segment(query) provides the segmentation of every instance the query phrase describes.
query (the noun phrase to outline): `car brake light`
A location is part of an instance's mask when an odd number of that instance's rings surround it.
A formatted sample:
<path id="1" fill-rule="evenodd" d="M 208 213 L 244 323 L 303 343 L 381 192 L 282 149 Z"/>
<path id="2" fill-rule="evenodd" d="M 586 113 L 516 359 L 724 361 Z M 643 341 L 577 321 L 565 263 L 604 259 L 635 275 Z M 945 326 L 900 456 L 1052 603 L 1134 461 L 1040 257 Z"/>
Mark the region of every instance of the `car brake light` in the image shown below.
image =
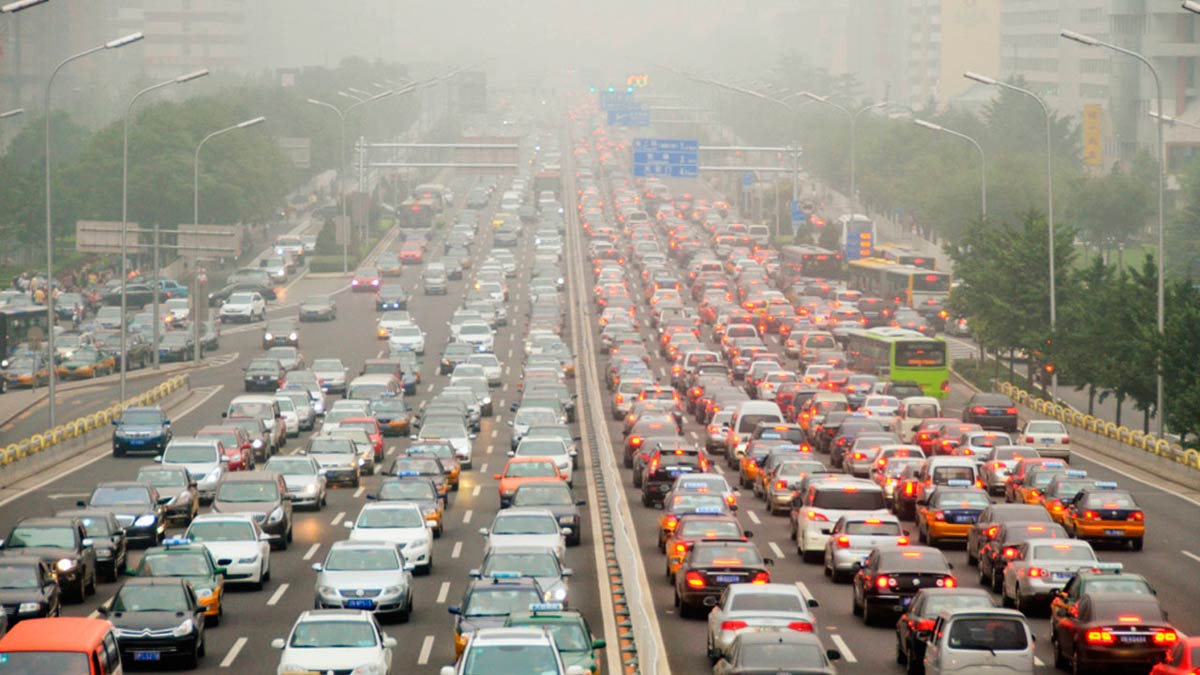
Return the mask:
<path id="1" fill-rule="evenodd" d="M 897 537 L 896 545 L 901 546 L 905 546 L 910 544 L 909 539 L 906 535 Z"/>
<path id="2" fill-rule="evenodd" d="M 690 571 L 685 574 L 685 581 L 688 586 L 692 588 L 702 588 L 706 585 L 704 577 L 700 572 Z"/>
<path id="3" fill-rule="evenodd" d="M 909 482 L 905 484 L 904 492 L 906 496 L 912 496 L 914 493 L 914 483 Z"/>
<path id="4" fill-rule="evenodd" d="M 932 630 L 935 624 L 935 619 L 921 619 L 916 622 L 916 631 L 923 631 Z"/>
<path id="5" fill-rule="evenodd" d="M 936 583 L 938 587 L 947 588 L 955 588 L 957 585 L 957 580 L 953 577 L 944 577 L 939 579 L 938 579 Z"/>
<path id="6" fill-rule="evenodd" d="M 882 589 L 886 589 L 891 585 L 895 583 L 893 579 L 885 575 L 884 576 L 880 576 L 875 579 L 875 584 L 877 588 Z"/>
<path id="7" fill-rule="evenodd" d="M 786 626 L 790 629 L 798 632 L 809 633 L 814 632 L 814 628 L 811 623 L 803 621 L 794 621 L 796 622 L 791 622 Z"/>
<path id="8" fill-rule="evenodd" d="M 1017 415 L 1018 411 L 1016 407 L 1009 407 L 1005 411 L 1007 415 Z"/>
<path id="9" fill-rule="evenodd" d="M 757 585 L 762 585 L 770 583 L 770 576 L 769 572 L 765 571 L 758 571 L 755 575 L 750 583 Z"/>
<path id="10" fill-rule="evenodd" d="M 811 521 L 828 522 L 828 518 L 824 514 L 817 512 L 812 511 L 808 511 L 806 515 L 807 519 Z"/>
<path id="11" fill-rule="evenodd" d="M 850 548 L 850 540 L 848 536 L 843 535 L 836 538 L 836 543 L 839 548 Z"/>
<path id="12" fill-rule="evenodd" d="M 783 490 L 787 488 L 787 481 L 780 480 L 775 483 L 775 488 L 779 490 Z"/>
<path id="13" fill-rule="evenodd" d="M 945 515 L 943 511 L 939 510 L 934 513 L 934 520 L 941 522 L 945 522 Z"/>
<path id="14" fill-rule="evenodd" d="M 980 406 L 976 406 L 971 409 L 971 413 L 979 415 L 986 414 L 987 412 L 987 408 Z"/>
<path id="15" fill-rule="evenodd" d="M 1178 635 L 1173 629 L 1162 629 L 1155 633 L 1152 641 L 1157 645 L 1165 645 L 1174 644 L 1178 639 Z"/>
<path id="16" fill-rule="evenodd" d="M 1087 520 L 1096 520 L 1100 518 L 1097 512 L 1090 510 L 1085 510 L 1081 516 L 1082 519 Z"/>
<path id="17" fill-rule="evenodd" d="M 1063 512 L 1064 507 L 1061 501 L 1057 499 L 1053 499 L 1049 504 L 1051 512 Z"/>
<path id="18" fill-rule="evenodd" d="M 674 548 L 676 553 L 681 555 L 686 553 L 688 549 L 687 543 L 676 543 Z"/>
<path id="19" fill-rule="evenodd" d="M 988 539 L 993 539 L 996 535 L 998 531 L 998 526 L 995 525 L 988 527 L 985 533 Z"/>
<path id="20" fill-rule="evenodd" d="M 1035 441 L 1034 437 L 1030 436 L 1026 436 L 1024 441 L 1028 444 L 1032 444 L 1036 442 Z"/>
<path id="21" fill-rule="evenodd" d="M 1027 570 L 1027 576 L 1031 578 L 1044 578 L 1050 575 L 1049 574 L 1046 569 L 1033 567 Z"/>
<path id="22" fill-rule="evenodd" d="M 729 620 L 721 622 L 720 629 L 723 631 L 731 631 L 744 629 L 748 627 L 747 622 L 738 620 Z"/>
<path id="23" fill-rule="evenodd" d="M 1012 559 L 1016 555 L 1017 551 L 1015 547 L 1007 547 L 1003 549 L 1003 556 L 1008 559 Z"/>
<path id="24" fill-rule="evenodd" d="M 641 437 L 636 436 L 630 439 L 630 445 L 635 448 L 642 446 L 643 440 Z"/>
<path id="25" fill-rule="evenodd" d="M 624 398 L 623 394 L 617 394 L 615 398 L 616 404 L 619 405 L 623 404 L 624 400 Z"/>
<path id="26" fill-rule="evenodd" d="M 1089 630 L 1086 634 L 1086 640 L 1088 644 L 1111 644 L 1115 643 L 1115 638 L 1112 633 L 1106 630 Z"/>

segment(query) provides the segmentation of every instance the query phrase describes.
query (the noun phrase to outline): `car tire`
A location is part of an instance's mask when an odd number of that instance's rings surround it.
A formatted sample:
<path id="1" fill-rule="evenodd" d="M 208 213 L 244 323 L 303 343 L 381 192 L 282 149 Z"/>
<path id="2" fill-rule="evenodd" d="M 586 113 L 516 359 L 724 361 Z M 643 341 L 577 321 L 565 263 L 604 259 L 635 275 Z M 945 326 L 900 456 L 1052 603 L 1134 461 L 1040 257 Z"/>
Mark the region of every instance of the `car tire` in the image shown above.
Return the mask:
<path id="1" fill-rule="evenodd" d="M 862 614 L 863 624 L 866 626 L 872 626 L 877 623 L 879 611 L 877 610 L 873 610 L 869 600 L 864 599 L 862 610 Z"/>
<path id="2" fill-rule="evenodd" d="M 1135 551 L 1142 551 L 1144 546 L 1144 538 L 1135 538 L 1130 541 L 1132 550 Z"/>
<path id="3" fill-rule="evenodd" d="M 858 616 L 863 616 L 863 605 L 859 602 L 857 589 L 856 587 L 852 593 L 852 611 L 853 615 Z"/>

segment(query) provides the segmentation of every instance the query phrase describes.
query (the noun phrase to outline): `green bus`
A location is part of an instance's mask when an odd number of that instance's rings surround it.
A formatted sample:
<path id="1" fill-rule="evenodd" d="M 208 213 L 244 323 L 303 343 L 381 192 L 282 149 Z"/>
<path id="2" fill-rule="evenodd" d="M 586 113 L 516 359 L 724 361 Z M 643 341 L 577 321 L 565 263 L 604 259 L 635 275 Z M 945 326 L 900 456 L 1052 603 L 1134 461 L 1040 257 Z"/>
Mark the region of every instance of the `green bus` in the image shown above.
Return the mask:
<path id="1" fill-rule="evenodd" d="M 848 331 L 845 344 L 848 366 L 858 372 L 880 376 L 892 381 L 915 381 L 928 396 L 944 399 L 949 391 L 949 371 L 946 342 L 941 338 L 929 338 L 916 331 L 891 327 L 878 327 L 867 329 L 856 329 Z"/>

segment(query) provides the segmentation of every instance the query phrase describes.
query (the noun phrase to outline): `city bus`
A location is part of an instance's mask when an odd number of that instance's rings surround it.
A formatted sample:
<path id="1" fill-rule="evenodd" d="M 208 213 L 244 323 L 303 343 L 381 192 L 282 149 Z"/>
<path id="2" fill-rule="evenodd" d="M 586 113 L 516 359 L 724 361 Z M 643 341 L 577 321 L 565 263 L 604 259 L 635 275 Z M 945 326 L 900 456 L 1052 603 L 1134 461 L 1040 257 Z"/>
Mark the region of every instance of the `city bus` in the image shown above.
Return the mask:
<path id="1" fill-rule="evenodd" d="M 839 278 L 843 277 L 842 257 L 838 252 L 810 245 L 789 245 L 781 248 L 778 276 L 779 283 L 785 285 L 796 277 L 819 278 Z"/>
<path id="2" fill-rule="evenodd" d="M 850 261 L 873 257 L 877 240 L 875 223 L 868 216 L 861 214 L 848 214 L 838 217 L 839 241 L 845 260 Z"/>
<path id="3" fill-rule="evenodd" d="M 910 248 L 896 244 L 884 244 L 877 247 L 878 256 L 895 264 L 912 266 L 930 270 L 937 270 L 937 262 L 935 257 L 923 255 Z"/>
<path id="4" fill-rule="evenodd" d="M 46 338 L 49 321 L 47 309 L 42 306 L 11 306 L 0 308 L 0 358 L 7 359 L 14 355 L 20 346 L 43 342 Z"/>
<path id="5" fill-rule="evenodd" d="M 916 308 L 926 305 L 931 300 L 944 303 L 949 296 L 952 280 L 951 273 L 906 265 L 900 265 L 881 258 L 869 258 L 850 262 L 848 268 L 848 282 L 851 288 L 891 301 L 896 304 Z"/>
<path id="6" fill-rule="evenodd" d="M 944 400 L 949 390 L 949 368 L 946 342 L 941 338 L 929 338 L 916 331 L 889 327 L 877 327 L 868 329 L 852 329 L 846 333 L 845 348 L 849 367 L 858 372 L 880 376 L 892 381 L 910 381 L 918 383 L 926 395 Z"/>

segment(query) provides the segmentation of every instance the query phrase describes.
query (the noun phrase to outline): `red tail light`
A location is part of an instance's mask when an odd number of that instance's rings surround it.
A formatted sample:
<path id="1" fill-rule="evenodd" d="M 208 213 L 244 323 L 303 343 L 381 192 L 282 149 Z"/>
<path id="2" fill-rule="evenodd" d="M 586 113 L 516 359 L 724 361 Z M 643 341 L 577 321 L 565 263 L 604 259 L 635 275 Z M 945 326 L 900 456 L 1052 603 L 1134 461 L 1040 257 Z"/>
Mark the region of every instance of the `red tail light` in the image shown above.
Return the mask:
<path id="1" fill-rule="evenodd" d="M 704 577 L 700 572 L 690 571 L 685 574 L 685 581 L 688 587 L 693 588 L 703 588 L 706 584 Z"/>
<path id="2" fill-rule="evenodd" d="M 1031 578 L 1044 578 L 1050 576 L 1046 569 L 1038 568 L 1034 567 L 1027 570 L 1027 576 Z"/>
<path id="3" fill-rule="evenodd" d="M 877 588 L 882 589 L 887 589 L 891 585 L 895 583 L 893 579 L 887 576 L 880 576 L 875 579 L 875 584 Z"/>
<path id="4" fill-rule="evenodd" d="M 1049 504 L 1050 510 L 1057 513 L 1063 511 L 1064 507 L 1061 501 L 1057 499 L 1053 499 Z"/>
<path id="5" fill-rule="evenodd" d="M 723 631 L 731 631 L 744 629 L 748 627 L 748 625 L 745 621 L 735 620 L 722 621 L 720 628 Z"/>
<path id="6" fill-rule="evenodd" d="M 934 520 L 941 522 L 945 522 L 945 515 L 943 511 L 939 510 L 934 513 Z"/>
<path id="7" fill-rule="evenodd" d="M 906 496 L 913 496 L 914 492 L 914 484 L 910 482 L 905 484 L 904 492 Z"/>
<path id="8" fill-rule="evenodd" d="M 616 404 L 619 405 L 623 404 L 624 400 L 624 395 L 622 394 L 617 394 L 615 398 Z"/>
<path id="9" fill-rule="evenodd" d="M 687 544 L 683 543 L 675 543 L 674 549 L 677 554 L 682 555 L 686 553 L 688 549 Z"/>
<path id="10" fill-rule="evenodd" d="M 1097 512 L 1090 510 L 1085 510 L 1081 516 L 1082 519 L 1087 520 L 1095 520 L 1099 519 L 1099 515 Z"/>
<path id="11" fill-rule="evenodd" d="M 985 533 L 988 539 L 993 539 L 996 535 L 998 531 L 998 526 L 995 525 L 988 527 Z"/>
<path id="12" fill-rule="evenodd" d="M 935 619 L 922 619 L 916 622 L 916 630 L 919 631 L 928 630 L 932 630 L 935 624 Z"/>
<path id="13" fill-rule="evenodd" d="M 987 407 L 977 406 L 971 409 L 971 413 L 981 415 L 987 413 Z"/>
<path id="14" fill-rule="evenodd" d="M 1173 629 L 1162 629 L 1155 633 L 1153 640 L 1154 644 L 1159 645 L 1172 645 L 1176 643 L 1178 639 L 1178 635 Z"/>
<path id="15" fill-rule="evenodd" d="M 1003 549 L 1002 555 L 1007 559 L 1011 559 L 1016 556 L 1017 550 L 1015 547 L 1007 547 Z"/>
<path id="16" fill-rule="evenodd" d="M 787 482 L 780 480 L 775 482 L 775 488 L 779 490 L 783 490 L 787 488 Z"/>
<path id="17" fill-rule="evenodd" d="M 849 548 L 851 543 L 848 536 L 842 535 L 844 536 L 840 536 L 836 539 L 836 543 L 839 548 Z"/>
<path id="18" fill-rule="evenodd" d="M 937 586 L 945 588 L 955 588 L 957 585 L 957 580 L 953 577 L 945 577 L 937 580 Z"/>
<path id="19" fill-rule="evenodd" d="M 1142 522 L 1144 521 L 1144 513 L 1140 511 L 1136 511 L 1129 514 L 1128 519 L 1129 521 Z"/>
<path id="20" fill-rule="evenodd" d="M 671 515 L 667 517 L 664 525 L 666 529 L 670 530 L 675 528 L 678 522 L 678 518 L 674 515 Z"/>
<path id="21" fill-rule="evenodd" d="M 799 632 L 810 633 L 814 632 L 814 628 L 811 623 L 802 621 L 794 621 L 796 622 L 791 622 L 786 626 L 790 629 Z"/>
<path id="22" fill-rule="evenodd" d="M 637 448 L 641 446 L 644 440 L 640 437 L 636 436 L 630 439 L 630 445 L 635 448 Z"/>
<path id="23" fill-rule="evenodd" d="M 1115 644 L 1115 637 L 1108 630 L 1088 630 L 1086 636 L 1086 640 L 1088 644 L 1106 645 Z"/>
<path id="24" fill-rule="evenodd" d="M 828 522 L 828 518 L 824 514 L 812 511 L 807 511 L 807 519 L 813 521 L 824 522 Z"/>
<path id="25" fill-rule="evenodd" d="M 763 585 L 771 582 L 770 576 L 769 572 L 765 571 L 758 571 L 755 575 L 750 583 L 757 585 Z"/>
<path id="26" fill-rule="evenodd" d="M 905 546 L 910 544 L 908 536 L 901 536 L 897 538 L 896 545 L 901 546 Z"/>

